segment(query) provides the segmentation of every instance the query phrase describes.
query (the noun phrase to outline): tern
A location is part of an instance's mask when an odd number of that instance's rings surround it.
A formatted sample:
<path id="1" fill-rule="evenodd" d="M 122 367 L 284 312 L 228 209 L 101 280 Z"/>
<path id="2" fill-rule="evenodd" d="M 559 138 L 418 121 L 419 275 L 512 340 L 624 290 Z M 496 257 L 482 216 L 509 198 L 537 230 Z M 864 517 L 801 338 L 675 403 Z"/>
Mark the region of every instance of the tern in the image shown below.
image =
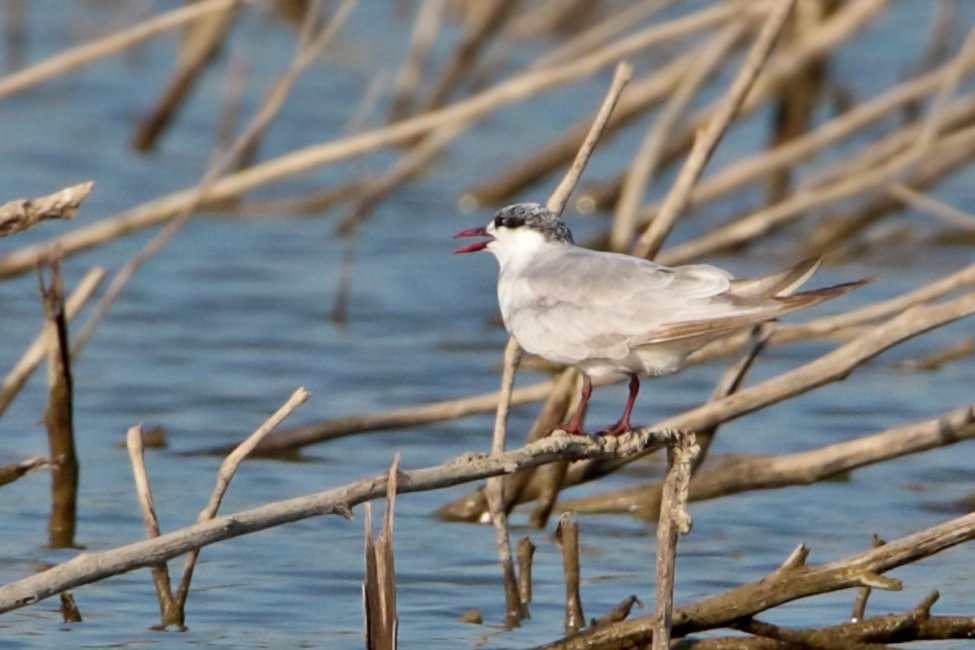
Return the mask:
<path id="1" fill-rule="evenodd" d="M 617 435 L 631 429 L 630 419 L 640 386 L 640 376 L 659 376 L 677 372 L 691 352 L 718 338 L 840 296 L 865 283 L 856 282 L 790 295 L 816 272 L 821 261 L 813 258 L 773 275 L 738 281 L 726 270 L 703 264 L 668 267 L 629 255 L 591 250 L 575 245 L 570 231 L 557 214 L 536 203 L 519 203 L 502 208 L 485 227 L 460 231 L 454 238 L 479 236 L 488 238 L 454 251 L 463 254 L 487 249 L 499 262 L 497 294 L 504 325 L 524 350 L 550 361 L 577 369 L 584 379 L 580 404 L 564 431 L 582 436 L 584 419 L 592 391 L 592 378 L 608 377 L 629 378 L 629 395 L 621 420 L 599 433 Z"/>

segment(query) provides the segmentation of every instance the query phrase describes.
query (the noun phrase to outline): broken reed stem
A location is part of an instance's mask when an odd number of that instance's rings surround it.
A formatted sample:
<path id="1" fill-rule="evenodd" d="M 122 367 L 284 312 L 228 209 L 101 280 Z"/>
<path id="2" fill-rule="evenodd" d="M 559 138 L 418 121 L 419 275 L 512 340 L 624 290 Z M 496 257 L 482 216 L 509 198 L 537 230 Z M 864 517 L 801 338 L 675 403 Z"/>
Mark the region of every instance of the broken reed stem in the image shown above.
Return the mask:
<path id="1" fill-rule="evenodd" d="M 689 485 L 693 461 L 699 450 L 693 432 L 674 431 L 671 443 L 667 447 L 669 467 L 664 483 L 660 517 L 657 526 L 656 586 L 652 650 L 670 650 L 677 537 L 690 533 L 692 521 L 687 509 Z"/>
<path id="2" fill-rule="evenodd" d="M 0 415 L 1 417 L 44 359 L 55 331 L 50 324 L 46 323 L 44 327 L 5 378 L 0 386 Z M 104 269 L 95 266 L 84 276 L 65 303 L 65 318 L 70 324 L 91 298 L 106 276 Z M 72 360 L 76 360 L 76 356 L 72 353 Z"/>
<path id="3" fill-rule="evenodd" d="M 10 201 L 0 206 L 0 238 L 21 232 L 45 220 L 58 219 L 70 220 L 74 217 L 83 202 L 94 188 L 94 181 L 84 183 L 69 187 L 49 195 L 32 200 L 22 199 Z"/>
<path id="4" fill-rule="evenodd" d="M 231 168 L 250 144 L 260 136 L 278 113 L 291 90 L 304 71 L 332 39 L 356 5 L 358 0 L 344 0 L 330 21 L 306 47 L 299 48 L 287 70 L 280 76 L 258 111 L 231 147 L 206 172 L 198 185 L 189 192 L 189 200 L 177 210 L 176 215 L 140 252 L 130 259 L 116 275 L 78 337 L 75 346 L 78 352 L 85 347 L 100 323 L 131 278 L 142 265 L 163 248 L 182 230 L 223 174 Z"/>
<path id="5" fill-rule="evenodd" d="M 144 456 L 142 425 L 136 425 L 127 430 L 126 445 L 132 466 L 136 490 L 148 538 L 157 538 L 160 534 L 160 528 L 155 509 Z M 160 608 L 161 624 L 163 628 L 173 625 L 180 625 L 179 610 L 173 597 L 170 576 L 166 561 L 151 567 L 152 576 Z"/>
<path id="6" fill-rule="evenodd" d="M 377 541 L 373 537 L 371 502 L 365 504 L 366 556 L 366 578 L 364 586 L 364 601 L 366 624 L 366 650 L 395 650 L 398 646 L 398 621 L 396 601 L 396 581 L 394 557 L 394 514 L 401 456 L 397 452 L 387 475 L 386 504 L 383 527 Z"/>
<path id="7" fill-rule="evenodd" d="M 45 264 L 39 267 L 39 283 L 46 321 L 45 327 L 54 333 L 47 342 L 49 399 L 44 421 L 47 429 L 51 460 L 54 465 L 52 473 L 52 507 L 48 529 L 50 546 L 54 548 L 73 548 L 77 518 L 77 494 L 80 469 L 75 448 L 73 422 L 73 392 L 71 366 L 65 310 L 60 251 L 55 247 Z M 45 283 L 45 267 L 50 271 L 50 281 Z"/>
<path id="8" fill-rule="evenodd" d="M 506 620 L 508 624 L 513 624 L 524 617 L 524 608 L 520 598 L 517 577 L 512 556 L 506 513 L 504 506 L 504 476 L 489 478 L 485 487 L 487 502 L 495 534 L 496 542 L 503 573 L 506 608 Z M 491 457 L 499 457 L 505 453 L 507 425 L 511 396 L 516 372 L 522 353 L 520 346 L 514 337 L 510 337 L 505 349 L 501 388 L 501 397 L 497 408 L 492 442 Z"/>
<path id="9" fill-rule="evenodd" d="M 620 62 L 616 68 L 611 86 L 594 120 L 586 137 L 578 150 L 571 166 L 556 189 L 550 196 L 546 204 L 546 208 L 561 216 L 571 194 L 583 172 L 623 90 L 632 77 L 633 66 L 626 62 Z"/>
<path id="10" fill-rule="evenodd" d="M 307 400 L 310 394 L 303 386 L 294 392 L 287 402 L 226 458 L 219 468 L 216 485 L 208 503 L 198 517 L 199 523 L 212 520 L 215 516 L 222 500 L 239 465 L 264 437 Z M 188 553 L 180 583 L 175 596 L 176 606 L 179 613 L 179 625 L 185 623 L 185 606 L 196 562 L 199 555 L 199 548 L 194 548 Z"/>
<path id="11" fill-rule="evenodd" d="M 567 513 L 561 516 L 555 533 L 556 539 L 562 553 L 566 595 L 564 628 L 566 636 L 574 634 L 585 626 L 585 619 L 582 606 L 580 590 L 580 569 L 578 535 L 578 526 Z"/>
<path id="12" fill-rule="evenodd" d="M 527 608 L 527 604 L 531 603 L 533 594 L 532 573 L 533 559 L 536 547 L 528 536 L 524 536 L 519 542 L 517 546 L 517 555 L 519 571 L 518 575 L 519 595 L 523 606 Z"/>
<path id="13" fill-rule="evenodd" d="M 678 219 L 688 205 L 690 193 L 728 128 L 742 106 L 771 52 L 797 0 L 780 0 L 769 15 L 737 76 L 723 99 L 704 129 L 698 133 L 685 164 L 655 219 L 640 238 L 634 251 L 636 257 L 654 258 Z"/>
<path id="14" fill-rule="evenodd" d="M 439 32 L 446 6 L 446 0 L 422 0 L 416 15 L 410 41 L 410 52 L 396 75 L 389 105 L 387 124 L 402 119 L 412 111 L 417 89 L 420 84 L 423 68 L 427 60 L 430 49 Z"/>
<path id="15" fill-rule="evenodd" d="M 0 613 L 26 606 L 75 587 L 167 560 L 217 542 L 292 522 L 328 514 L 351 516 L 350 509 L 355 506 L 385 496 L 389 477 L 385 474 L 320 492 L 269 504 L 202 522 L 161 536 L 105 551 L 85 553 L 43 572 L 0 587 Z M 576 460 L 584 458 L 619 458 L 640 453 L 663 439 L 651 431 L 636 431 L 596 441 L 580 436 L 572 436 L 559 432 L 519 449 L 494 457 L 468 453 L 441 465 L 401 473 L 397 489 L 399 494 L 434 490 L 515 472 L 528 467 L 564 460 Z"/>

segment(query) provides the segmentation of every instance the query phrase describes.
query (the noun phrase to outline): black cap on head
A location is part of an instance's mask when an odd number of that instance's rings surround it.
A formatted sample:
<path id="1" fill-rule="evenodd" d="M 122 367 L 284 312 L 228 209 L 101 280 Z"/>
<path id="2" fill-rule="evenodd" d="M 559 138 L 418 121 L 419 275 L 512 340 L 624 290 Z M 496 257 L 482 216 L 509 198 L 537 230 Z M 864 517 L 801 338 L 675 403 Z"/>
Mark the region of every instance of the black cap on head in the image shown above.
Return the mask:
<path id="1" fill-rule="evenodd" d="M 504 207 L 496 213 L 493 222 L 495 228 L 505 227 L 511 229 L 522 227 L 526 227 L 541 233 L 548 242 L 558 242 L 573 243 L 572 235 L 565 223 L 552 211 L 537 203 L 519 203 Z"/>

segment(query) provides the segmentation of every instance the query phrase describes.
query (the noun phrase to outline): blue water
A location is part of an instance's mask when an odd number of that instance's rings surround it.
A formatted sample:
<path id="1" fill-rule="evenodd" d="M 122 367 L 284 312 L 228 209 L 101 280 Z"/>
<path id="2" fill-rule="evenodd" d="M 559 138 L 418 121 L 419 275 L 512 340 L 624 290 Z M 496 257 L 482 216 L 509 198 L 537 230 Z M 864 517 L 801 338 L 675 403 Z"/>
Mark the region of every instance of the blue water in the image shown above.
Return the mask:
<path id="1" fill-rule="evenodd" d="M 76 427 L 82 473 L 77 541 L 91 551 L 110 549 L 145 537 L 126 452 L 116 446 L 133 423 L 165 427 L 171 447 L 146 454 L 158 512 L 165 531 L 192 524 L 212 489 L 219 458 L 182 456 L 177 453 L 237 441 L 252 431 L 300 385 L 314 395 L 288 422 L 294 424 L 466 396 L 496 389 L 505 334 L 495 328 L 494 263 L 488 256 L 452 257 L 452 233 L 487 220 L 488 211 L 462 215 L 454 206 L 463 189 L 504 167 L 592 111 L 608 85 L 608 73 L 491 116 L 452 147 L 434 171 L 394 194 L 360 230 L 347 327 L 331 323 L 344 246 L 333 230 L 344 209 L 310 217 L 283 215 L 254 220 L 200 216 L 135 276 L 75 367 Z M 210 158 L 228 58 L 244 60 L 250 68 L 244 108 L 251 111 L 293 52 L 293 30 L 259 11 L 246 13 L 231 42 L 152 157 L 131 153 L 129 139 L 169 74 L 177 40 L 169 36 L 147 43 L 133 56 L 117 57 L 0 103 L 0 200 L 40 195 L 89 178 L 98 186 L 72 223 L 53 222 L 0 242 L 0 253 L 80 227 L 198 181 Z M 149 573 L 142 570 L 74 590 L 85 623 L 62 625 L 55 598 L 0 617 L 0 648 L 88 647 L 361 648 L 362 515 L 357 508 L 355 523 L 332 517 L 302 522 L 204 548 L 188 606 L 188 633 L 151 633 L 159 613 Z M 859 470 L 849 480 L 739 496 L 693 505 L 694 533 L 681 541 L 676 601 L 683 604 L 762 577 L 802 541 L 813 547 L 811 562 L 827 562 L 868 548 L 873 532 L 890 539 L 951 518 L 950 504 L 971 492 L 970 446 L 962 445 Z M 400 497 L 396 527 L 400 637 L 406 647 L 532 646 L 561 636 L 564 598 L 561 563 L 550 529 L 536 532 L 533 617 L 511 633 L 457 622 L 464 610 L 478 608 L 491 625 L 503 620 L 503 597 L 491 528 L 440 523 L 429 514 L 469 487 Z M 861 369 L 850 379 L 722 427 L 713 455 L 787 453 L 846 440 L 970 404 L 975 365 L 967 358 L 932 374 L 894 371 L 894 361 L 927 353 L 971 335 L 971 322 L 962 322 L 909 343 Z M 347 439 L 306 449 L 306 463 L 255 461 L 243 465 L 221 508 L 227 513 L 336 486 L 383 472 L 399 451 L 406 469 L 434 465 L 471 450 L 488 450 L 491 415 Z M 386 3 L 362 2 L 338 40 L 299 84 L 265 141 L 264 158 L 341 136 L 371 79 L 382 70 L 390 76 L 406 51 L 410 24 L 395 19 Z M 624 516 L 580 517 L 585 615 L 596 618 L 631 593 L 651 604 L 654 539 L 643 524 Z M 920 59 L 929 4 L 902 1 L 838 59 L 835 76 L 863 98 L 880 92 Z M 877 275 L 878 281 L 819 314 L 899 294 L 971 263 L 971 248 L 920 245 L 915 240 L 820 272 L 821 284 Z M 49 479 L 42 472 L 0 489 L 0 583 L 17 580 L 75 553 L 46 549 Z M 936 613 L 972 614 L 971 549 L 960 548 L 893 573 L 906 581 L 903 593 L 873 595 L 870 612 L 907 610 L 935 586 L 943 591 Z M 122 3 L 45 1 L 30 3 L 29 60 L 36 61 L 98 32 Z M 12 367 L 43 321 L 34 276 L 29 274 L 0 285 L 0 368 Z M 40 371 L 0 421 L 0 462 L 46 453 L 44 372 Z M 702 402 L 727 364 L 719 363 L 646 384 L 636 419 L 647 424 Z M 314 191 L 345 178 L 381 172 L 394 158 L 386 152 L 285 182 L 257 193 L 260 199 Z M 792 625 L 834 625 L 850 614 L 852 592 L 798 602 L 765 615 L 771 621 Z M 114 272 L 149 240 L 146 231 L 68 259 L 64 269 L 69 288 L 94 264 Z M 797 233 L 786 230 L 770 244 L 714 261 L 745 277 L 788 264 Z M 813 342 L 767 352 L 750 381 L 772 377 L 830 350 L 831 343 Z M 586 179 L 606 177 L 628 161 L 642 135 L 632 130 L 596 155 Z M 765 112 L 732 134 L 716 160 L 718 166 L 760 146 L 768 116 Z M 599 390 L 589 417 L 593 423 L 614 421 L 625 388 Z M 939 188 L 935 195 L 970 210 L 971 173 L 966 170 Z M 635 484 L 646 465 L 573 491 L 572 497 Z M 918 241 L 941 227 L 928 216 L 905 213 Z M 601 229 L 603 221 L 567 215 L 580 241 Z M 538 410 L 516 409 L 510 426 L 517 441 Z M 694 219 L 675 233 L 675 241 L 698 234 L 708 219 Z M 529 61 L 537 44 L 511 55 L 511 67 Z M 975 8 L 965 4 L 959 22 L 975 20 Z M 805 166 L 812 173 L 829 163 L 826 157 Z M 551 183 L 524 196 L 544 199 Z M 447 38 L 435 51 L 441 57 L 450 49 Z"/>

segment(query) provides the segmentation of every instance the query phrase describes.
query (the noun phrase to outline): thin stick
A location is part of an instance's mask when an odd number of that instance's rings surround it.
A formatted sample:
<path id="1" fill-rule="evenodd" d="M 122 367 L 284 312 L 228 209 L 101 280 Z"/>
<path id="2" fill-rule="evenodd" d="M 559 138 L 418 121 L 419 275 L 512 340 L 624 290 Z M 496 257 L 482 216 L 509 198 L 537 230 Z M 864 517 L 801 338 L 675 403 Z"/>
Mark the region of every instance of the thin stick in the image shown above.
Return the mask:
<path id="1" fill-rule="evenodd" d="M 519 593 L 522 604 L 526 607 L 532 600 L 533 593 L 532 570 L 533 558 L 536 548 L 529 537 L 527 536 L 520 539 L 517 548 L 517 554 L 519 569 L 518 579 L 519 589 Z"/>
<path id="2" fill-rule="evenodd" d="M 486 487 L 487 502 L 495 533 L 496 542 L 503 571 L 507 622 L 512 624 L 524 617 L 524 608 L 520 597 L 517 578 L 514 567 L 504 503 L 504 477 L 500 476 L 488 479 Z M 507 422 L 515 374 L 521 355 L 521 347 L 513 336 L 509 338 L 504 355 L 504 366 L 501 385 L 501 394 L 496 413 L 491 452 L 492 457 L 498 457 L 505 453 Z"/>
<path id="3" fill-rule="evenodd" d="M 350 516 L 350 508 L 385 496 L 389 477 L 385 474 L 320 492 L 265 505 L 207 521 L 148 540 L 105 551 L 84 553 L 46 571 L 0 587 L 0 614 L 29 605 L 75 587 L 167 560 L 217 542 L 292 522 L 328 514 Z M 399 494 L 434 490 L 515 472 L 528 467 L 557 461 L 587 458 L 620 458 L 639 453 L 662 439 L 658 434 L 646 431 L 636 431 L 595 441 L 583 436 L 574 436 L 558 433 L 496 458 L 468 453 L 441 465 L 402 473 L 396 489 Z"/>
<path id="4" fill-rule="evenodd" d="M 200 523 L 211 520 L 215 517 L 221 502 L 239 465 L 264 437 L 307 400 L 310 394 L 303 386 L 294 392 L 287 402 L 226 458 L 219 469 L 216 485 L 208 503 L 198 517 Z M 180 615 L 180 625 L 185 621 L 185 606 L 194 569 L 199 553 L 199 548 L 189 551 L 175 599 Z"/>
<path id="5" fill-rule="evenodd" d="M 664 148 L 671 134 L 704 83 L 723 60 L 745 30 L 745 21 L 737 21 L 720 32 L 711 41 L 696 57 L 687 74 L 678 85 L 664 109 L 646 132 L 644 139 L 625 176 L 610 235 L 610 250 L 621 252 L 630 247 L 639 209 L 663 157 Z"/>
<path id="6" fill-rule="evenodd" d="M 160 527 L 156 513 L 144 458 L 143 435 L 141 425 L 135 425 L 127 431 L 126 444 L 132 466 L 137 495 L 149 539 L 156 538 L 160 536 Z M 151 571 L 160 609 L 161 622 L 163 627 L 180 624 L 179 612 L 172 594 L 170 577 L 167 562 L 160 562 L 152 567 Z"/>
<path id="7" fill-rule="evenodd" d="M 669 650 L 672 622 L 677 536 L 689 534 L 692 524 L 691 517 L 687 511 L 688 489 L 693 461 L 699 450 L 693 432 L 674 432 L 673 442 L 668 447 L 669 469 L 664 483 L 661 513 L 657 528 L 656 588 L 652 650 Z"/>
<path id="8" fill-rule="evenodd" d="M 927 195 L 923 194 L 904 184 L 895 182 L 887 185 L 886 190 L 890 195 L 907 204 L 924 211 L 954 226 L 963 228 L 967 230 L 975 230 L 975 216 L 969 213 Z"/>
<path id="9" fill-rule="evenodd" d="M 336 34 L 359 0 L 344 0 L 330 22 L 308 46 L 298 50 L 289 68 L 283 73 L 259 110 L 233 145 L 218 161 L 207 170 L 199 184 L 192 192 L 190 201 L 183 206 L 177 218 L 168 223 L 138 254 L 129 260 L 113 279 L 97 307 L 76 339 L 75 350 L 82 350 L 90 340 L 99 324 L 136 271 L 149 259 L 169 243 L 188 223 L 207 194 L 218 180 L 238 159 L 240 155 L 268 126 L 283 105 L 289 93 L 304 71 Z"/>
<path id="10" fill-rule="evenodd" d="M 63 74 L 84 67 L 136 45 L 141 42 L 209 15 L 239 5 L 252 4 L 258 0 L 206 0 L 183 7 L 128 27 L 119 32 L 48 58 L 32 66 L 0 79 L 0 100 L 6 97 Z"/>
<path id="11" fill-rule="evenodd" d="M 682 170 L 656 218 L 641 237 L 634 252 L 636 256 L 650 258 L 656 256 L 666 238 L 687 206 L 690 193 L 732 121 L 737 114 L 769 56 L 797 0 L 780 0 L 770 14 L 731 87 L 707 125 L 696 137 L 692 149 Z"/>
<path id="12" fill-rule="evenodd" d="M 430 49 L 439 31 L 446 5 L 446 0 L 423 0 L 417 13 L 410 41 L 410 52 L 396 76 L 387 121 L 391 122 L 401 119 L 411 111 L 424 66 Z"/>
<path id="13" fill-rule="evenodd" d="M 0 415 L 3 414 L 43 360 L 51 338 L 54 334 L 54 330 L 46 324 L 0 385 Z M 65 303 L 65 318 L 70 324 L 91 298 L 106 276 L 104 269 L 96 267 L 87 272 Z"/>
<path id="14" fill-rule="evenodd" d="M 600 108 L 586 137 L 578 151 L 572 164 L 564 177 L 556 189 L 549 198 L 546 204 L 549 210 L 559 215 L 563 212 L 572 191 L 575 187 L 584 170 L 623 89 L 632 77 L 633 67 L 629 63 L 621 62 L 617 66 L 611 86 Z"/>
<path id="15" fill-rule="evenodd" d="M 225 200 L 309 170 L 413 139 L 431 130 L 456 122 L 477 120 L 494 111 L 565 83 L 594 74 L 606 66 L 660 42 L 702 29 L 745 11 L 740 8 L 719 6 L 630 36 L 577 60 L 555 68 L 525 73 L 470 98 L 437 110 L 369 132 L 298 150 L 220 179 L 213 184 L 206 196 L 207 201 Z M 196 206 L 198 187 L 173 193 L 137 207 L 121 215 L 106 219 L 63 236 L 34 246 L 29 246 L 0 258 L 0 277 L 22 273 L 35 267 L 41 253 L 55 242 L 62 243 L 66 255 L 90 248 L 123 235 L 173 220 L 189 206 Z M 747 10 L 762 12 L 768 7 L 762 3 Z"/>

